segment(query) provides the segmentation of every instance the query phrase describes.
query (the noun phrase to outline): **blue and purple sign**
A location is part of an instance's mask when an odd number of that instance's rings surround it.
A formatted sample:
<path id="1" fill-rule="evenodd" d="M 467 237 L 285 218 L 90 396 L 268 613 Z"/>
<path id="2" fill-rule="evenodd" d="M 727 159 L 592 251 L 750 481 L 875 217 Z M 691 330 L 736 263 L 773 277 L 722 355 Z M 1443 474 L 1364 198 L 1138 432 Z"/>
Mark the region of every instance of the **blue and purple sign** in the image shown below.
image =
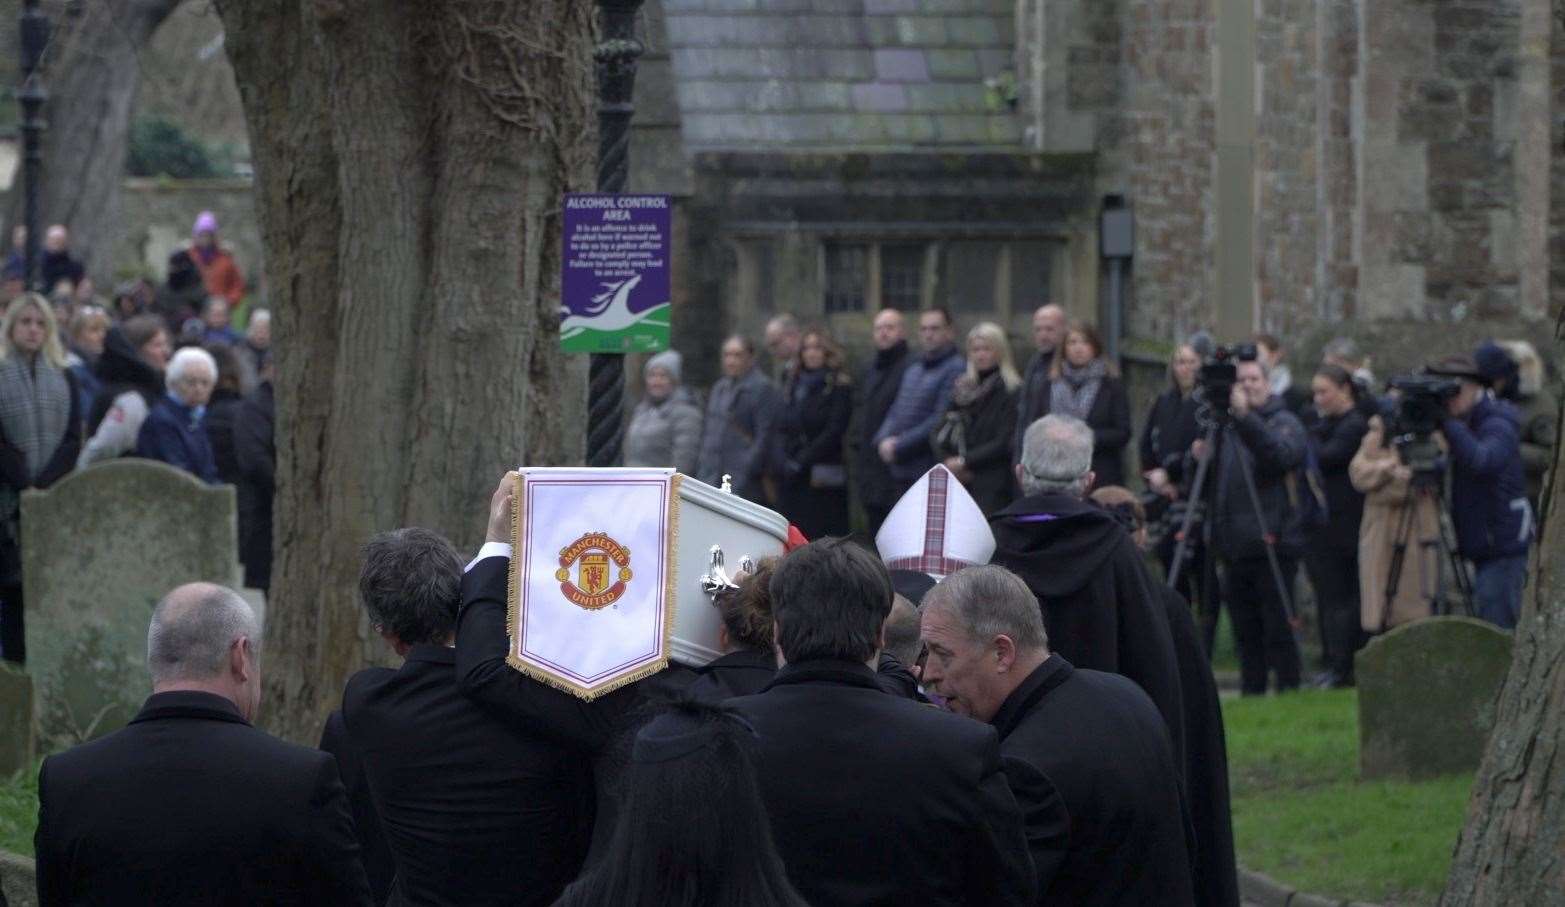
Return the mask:
<path id="1" fill-rule="evenodd" d="M 561 346 L 564 352 L 595 353 L 657 352 L 668 348 L 670 340 L 670 275 L 669 264 L 671 212 L 669 196 L 637 194 L 569 194 L 565 196 L 562 270 Z"/>

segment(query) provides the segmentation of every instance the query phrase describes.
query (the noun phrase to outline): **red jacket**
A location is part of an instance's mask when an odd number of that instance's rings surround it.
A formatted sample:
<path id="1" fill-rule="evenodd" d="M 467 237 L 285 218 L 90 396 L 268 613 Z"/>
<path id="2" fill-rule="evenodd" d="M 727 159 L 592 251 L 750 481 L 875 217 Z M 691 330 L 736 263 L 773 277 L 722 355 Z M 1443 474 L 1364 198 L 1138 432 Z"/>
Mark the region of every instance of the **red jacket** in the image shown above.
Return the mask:
<path id="1" fill-rule="evenodd" d="M 237 306 L 245 294 L 244 280 L 230 252 L 225 249 L 218 249 L 209 262 L 203 263 L 202 255 L 192 247 L 190 254 L 202 276 L 206 291 L 209 296 L 219 296 L 225 298 L 233 306 Z"/>

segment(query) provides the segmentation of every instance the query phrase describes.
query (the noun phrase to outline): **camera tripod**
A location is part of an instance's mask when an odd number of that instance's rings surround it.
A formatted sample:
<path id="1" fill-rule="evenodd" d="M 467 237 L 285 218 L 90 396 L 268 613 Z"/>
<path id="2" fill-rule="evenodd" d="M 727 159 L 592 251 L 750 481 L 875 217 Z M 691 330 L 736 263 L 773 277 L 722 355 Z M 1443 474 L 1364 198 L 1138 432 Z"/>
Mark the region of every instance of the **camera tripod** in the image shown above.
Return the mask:
<path id="1" fill-rule="evenodd" d="M 1404 497 L 1395 535 L 1385 588 L 1385 606 L 1381 620 L 1380 632 L 1385 632 L 1400 585 L 1404 566 L 1416 519 L 1416 504 L 1421 500 L 1433 501 L 1437 530 L 1434 541 L 1420 541 L 1421 547 L 1436 547 L 1439 553 L 1435 577 L 1432 584 L 1436 591 L 1430 597 L 1433 613 L 1445 613 L 1444 600 L 1439 593 L 1439 565 L 1443 564 L 1450 568 L 1465 615 L 1474 616 L 1472 580 L 1465 563 L 1458 554 L 1454 542 L 1454 528 L 1436 475 L 1415 474 Z M 1428 577 L 1419 575 L 1420 582 L 1428 581 Z"/>
<path id="2" fill-rule="evenodd" d="M 1168 587 L 1176 589 L 1189 552 L 1191 530 L 1198 510 L 1204 506 L 1203 498 L 1212 464 L 1219 460 L 1222 444 L 1238 442 L 1232 437 L 1233 429 L 1228 411 L 1211 409 L 1206 419 L 1206 429 L 1203 439 L 1206 453 L 1199 461 L 1184 515 L 1177 534 L 1173 565 L 1167 580 Z M 1243 456 L 1238 456 L 1238 463 L 1249 504 L 1260 529 L 1270 571 L 1289 627 L 1297 628 L 1297 621 L 1291 597 L 1276 551 L 1277 537 L 1267 524 L 1251 465 Z M 1201 521 L 1207 563 L 1211 559 L 1211 515 Z M 1210 570 L 1205 570 L 1203 577 L 1202 597 L 1215 602 L 1207 589 Z M 1296 648 L 1297 634 L 1290 634 Z"/>

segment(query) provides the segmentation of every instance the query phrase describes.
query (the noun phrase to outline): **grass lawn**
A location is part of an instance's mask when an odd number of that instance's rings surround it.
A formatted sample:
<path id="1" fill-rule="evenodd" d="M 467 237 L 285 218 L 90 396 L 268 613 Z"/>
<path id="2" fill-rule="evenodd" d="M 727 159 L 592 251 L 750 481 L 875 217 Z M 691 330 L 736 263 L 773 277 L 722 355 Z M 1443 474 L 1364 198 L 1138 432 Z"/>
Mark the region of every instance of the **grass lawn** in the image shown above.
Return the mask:
<path id="1" fill-rule="evenodd" d="M 1310 893 L 1399 905 L 1434 904 L 1443 886 L 1473 779 L 1470 774 L 1422 782 L 1357 782 L 1357 702 L 1354 690 L 1304 692 L 1283 696 L 1223 701 L 1232 784 L 1234 829 L 1240 864 Z"/>
<path id="2" fill-rule="evenodd" d="M 23 770 L 7 778 L 0 779 L 0 849 L 25 856 L 33 855 L 33 835 L 37 819 L 37 764 L 31 768 Z"/>

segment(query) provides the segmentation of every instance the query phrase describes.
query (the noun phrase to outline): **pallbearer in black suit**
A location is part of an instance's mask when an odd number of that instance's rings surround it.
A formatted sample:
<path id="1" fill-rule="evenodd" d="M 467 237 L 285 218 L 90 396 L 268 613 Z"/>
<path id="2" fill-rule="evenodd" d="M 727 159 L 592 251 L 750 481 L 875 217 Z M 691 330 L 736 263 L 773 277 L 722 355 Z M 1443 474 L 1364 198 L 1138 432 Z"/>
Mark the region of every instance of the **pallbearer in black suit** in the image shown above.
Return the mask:
<path id="1" fill-rule="evenodd" d="M 805 546 L 782 558 L 770 583 L 778 647 L 786 663 L 764 692 L 728 701 L 755 728 L 758 776 L 777 844 L 793 884 L 811 905 L 1020 905 L 1034 902 L 1034 876 L 1016 802 L 1001 770 L 997 737 L 991 728 L 883 692 L 874 672 L 893 595 L 888 571 L 872 554 L 846 540 L 828 539 Z"/>
<path id="2" fill-rule="evenodd" d="M 251 726 L 260 701 L 259 627 L 250 606 L 230 589 L 203 583 L 177 587 L 156 606 L 148 635 L 148 664 L 155 691 L 128 727 L 44 760 L 39 779 L 39 823 L 35 839 L 39 901 L 46 907 L 57 905 L 367 905 L 371 903 L 342 783 L 331 755 L 280 741 Z"/>
<path id="3" fill-rule="evenodd" d="M 374 628 L 405 661 L 400 668 L 369 667 L 348 680 L 341 715 L 353 750 L 357 751 L 397 869 L 389 905 L 539 905 L 551 903 L 579 869 L 592 800 L 583 760 L 519 724 L 498 719 L 460 692 L 455 673 L 454 637 L 463 566 L 453 546 L 438 533 L 410 527 L 377 535 L 365 546 L 359 584 L 361 598 Z"/>
<path id="4" fill-rule="evenodd" d="M 1193 904 L 1190 860 L 1178 773 L 1165 724 L 1150 698 L 1134 683 L 1120 675 L 1077 669 L 1050 649 L 1041 616 L 1029 587 L 1011 571 L 993 565 L 966 569 L 948 577 L 925 596 L 920 631 L 927 651 L 923 682 L 951 711 L 990 723 L 999 733 L 1007 773 L 1027 818 L 1029 842 L 1039 874 L 1041 904 L 1129 907 Z M 1056 796 L 1063 800 L 1070 821 L 1063 838 Z"/>

